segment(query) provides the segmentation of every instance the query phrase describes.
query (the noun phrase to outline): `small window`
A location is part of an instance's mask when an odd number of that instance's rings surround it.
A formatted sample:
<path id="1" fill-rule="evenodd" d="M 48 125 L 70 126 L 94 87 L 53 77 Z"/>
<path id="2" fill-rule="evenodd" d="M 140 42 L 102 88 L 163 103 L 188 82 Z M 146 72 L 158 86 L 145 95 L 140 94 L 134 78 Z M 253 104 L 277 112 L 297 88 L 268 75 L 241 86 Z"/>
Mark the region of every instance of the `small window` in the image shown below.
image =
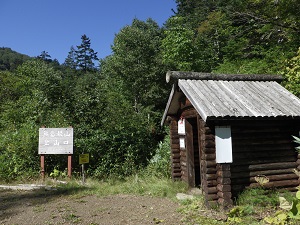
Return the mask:
<path id="1" fill-rule="evenodd" d="M 219 163 L 231 163 L 233 162 L 232 157 L 232 149 L 231 132 L 231 128 L 227 126 L 216 126 L 215 129 L 215 135 L 216 155 L 216 162 Z"/>

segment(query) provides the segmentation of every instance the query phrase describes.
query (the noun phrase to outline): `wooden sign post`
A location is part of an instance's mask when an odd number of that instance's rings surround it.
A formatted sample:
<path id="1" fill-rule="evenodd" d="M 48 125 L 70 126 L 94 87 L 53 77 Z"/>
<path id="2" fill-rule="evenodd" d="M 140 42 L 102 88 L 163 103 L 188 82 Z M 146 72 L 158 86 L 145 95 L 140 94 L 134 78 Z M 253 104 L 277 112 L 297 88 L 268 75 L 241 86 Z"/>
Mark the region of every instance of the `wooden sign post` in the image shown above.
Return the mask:
<path id="1" fill-rule="evenodd" d="M 79 164 L 82 164 L 82 182 L 84 185 L 85 181 L 85 173 L 84 164 L 89 163 L 89 154 L 80 154 L 79 157 Z"/>
<path id="2" fill-rule="evenodd" d="M 45 155 L 43 154 L 40 155 L 40 159 L 41 163 L 40 161 L 41 168 L 41 172 L 40 170 L 42 178 L 43 182 L 45 179 Z"/>

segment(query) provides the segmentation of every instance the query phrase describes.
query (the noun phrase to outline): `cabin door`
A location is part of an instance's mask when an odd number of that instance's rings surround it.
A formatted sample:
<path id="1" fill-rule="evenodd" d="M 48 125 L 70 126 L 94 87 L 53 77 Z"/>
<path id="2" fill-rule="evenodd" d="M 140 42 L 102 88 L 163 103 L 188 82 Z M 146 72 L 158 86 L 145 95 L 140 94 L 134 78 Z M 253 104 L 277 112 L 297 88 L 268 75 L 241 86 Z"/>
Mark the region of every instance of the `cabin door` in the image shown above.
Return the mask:
<path id="1" fill-rule="evenodd" d="M 200 174 L 200 163 L 199 156 L 198 137 L 198 133 L 197 118 L 188 118 L 190 119 L 186 119 L 186 149 L 187 161 L 187 165 L 188 183 L 190 187 L 194 187 L 199 186 L 201 181 Z"/>
<path id="2" fill-rule="evenodd" d="M 187 119 L 185 123 L 186 127 L 186 146 L 187 160 L 187 164 L 188 182 L 190 187 L 195 187 L 195 176 L 194 159 L 194 155 L 193 136 L 193 130 L 192 126 L 188 120 Z"/>

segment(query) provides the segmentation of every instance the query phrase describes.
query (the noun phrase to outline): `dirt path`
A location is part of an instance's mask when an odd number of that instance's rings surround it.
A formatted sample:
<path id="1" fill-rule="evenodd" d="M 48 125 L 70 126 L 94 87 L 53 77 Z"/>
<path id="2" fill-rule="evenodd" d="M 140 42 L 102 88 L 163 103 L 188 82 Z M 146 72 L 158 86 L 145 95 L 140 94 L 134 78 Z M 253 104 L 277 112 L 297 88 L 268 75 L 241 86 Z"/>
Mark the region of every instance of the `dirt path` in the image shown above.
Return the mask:
<path id="1" fill-rule="evenodd" d="M 5 190 L 0 190 L 0 224 L 64 224 L 88 224 L 90 225 L 103 224 L 107 225 L 112 224 L 176 224 L 181 224 L 182 215 L 177 211 L 179 204 L 168 199 L 147 196 L 118 195 L 103 197 L 92 196 L 76 197 L 72 195 L 66 195 L 58 194 L 54 191 L 27 191 Z"/>

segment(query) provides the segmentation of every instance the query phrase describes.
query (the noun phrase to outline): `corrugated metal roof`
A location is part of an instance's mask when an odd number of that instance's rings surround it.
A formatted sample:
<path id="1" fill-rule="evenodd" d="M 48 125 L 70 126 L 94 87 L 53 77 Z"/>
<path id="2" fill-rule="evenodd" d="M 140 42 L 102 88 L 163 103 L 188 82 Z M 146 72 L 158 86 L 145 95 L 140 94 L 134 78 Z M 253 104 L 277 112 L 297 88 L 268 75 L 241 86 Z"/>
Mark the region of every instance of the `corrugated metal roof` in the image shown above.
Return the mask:
<path id="1" fill-rule="evenodd" d="M 188 98 L 197 111 L 204 120 L 231 117 L 300 117 L 300 99 L 288 91 L 275 81 L 232 81 L 210 80 L 198 80 L 178 79 L 178 85 L 187 98 Z"/>

